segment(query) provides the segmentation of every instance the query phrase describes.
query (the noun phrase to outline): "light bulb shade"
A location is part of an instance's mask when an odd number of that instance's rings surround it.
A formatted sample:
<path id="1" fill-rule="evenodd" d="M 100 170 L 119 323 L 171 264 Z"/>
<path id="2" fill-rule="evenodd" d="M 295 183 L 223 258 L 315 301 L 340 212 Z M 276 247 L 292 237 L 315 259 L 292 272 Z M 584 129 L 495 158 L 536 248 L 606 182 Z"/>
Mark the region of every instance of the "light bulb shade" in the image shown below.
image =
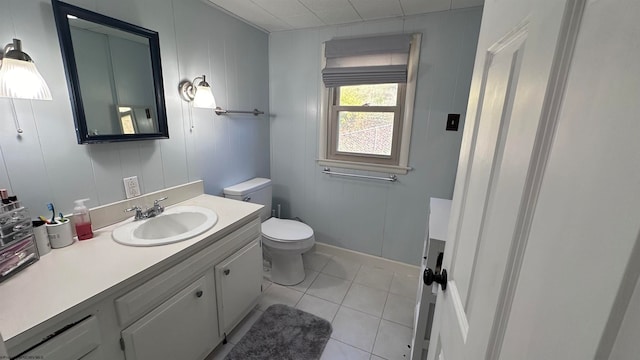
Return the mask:
<path id="1" fill-rule="evenodd" d="M 30 61 L 19 60 L 6 57 L 0 61 L 0 97 L 5 97 L 26 99 L 47 100 L 52 100 L 50 91 L 45 81 L 38 71 L 34 63 Z"/>
<path id="2" fill-rule="evenodd" d="M 199 108 L 215 108 L 216 104 L 215 99 L 210 86 L 200 84 L 200 85 L 195 86 L 195 96 L 193 100 L 193 106 Z"/>

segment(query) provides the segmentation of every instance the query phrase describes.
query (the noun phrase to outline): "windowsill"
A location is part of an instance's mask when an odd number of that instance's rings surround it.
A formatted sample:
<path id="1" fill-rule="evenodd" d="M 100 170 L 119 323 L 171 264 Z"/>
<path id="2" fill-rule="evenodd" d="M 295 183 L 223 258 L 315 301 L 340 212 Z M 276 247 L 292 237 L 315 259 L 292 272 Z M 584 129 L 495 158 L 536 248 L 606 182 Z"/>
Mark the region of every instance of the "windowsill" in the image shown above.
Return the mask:
<path id="1" fill-rule="evenodd" d="M 406 175 L 412 169 L 411 167 L 392 165 L 386 165 L 354 162 L 334 160 L 324 159 L 318 159 L 317 162 L 320 165 L 324 166 L 328 166 L 358 170 L 371 171 L 394 174 Z"/>

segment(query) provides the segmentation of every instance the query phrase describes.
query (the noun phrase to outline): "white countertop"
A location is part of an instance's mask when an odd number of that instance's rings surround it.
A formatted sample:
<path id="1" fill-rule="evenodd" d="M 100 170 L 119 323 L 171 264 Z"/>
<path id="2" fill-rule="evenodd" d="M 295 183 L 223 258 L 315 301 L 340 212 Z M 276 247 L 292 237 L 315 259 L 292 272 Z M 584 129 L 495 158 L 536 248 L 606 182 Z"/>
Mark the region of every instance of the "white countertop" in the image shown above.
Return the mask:
<path id="1" fill-rule="evenodd" d="M 429 228 L 429 238 L 443 241 L 447 241 L 447 236 L 451 207 L 451 200 L 436 198 L 430 198 L 430 205 Z"/>
<path id="2" fill-rule="evenodd" d="M 59 249 L 54 249 L 34 264 L 0 284 L 0 332 L 6 341 L 83 302 L 112 288 L 149 268 L 164 262 L 168 263 L 179 257 L 178 254 L 232 225 L 257 214 L 263 206 L 209 195 L 201 195 L 175 205 L 193 205 L 205 207 L 214 210 L 218 215 L 218 222 L 212 229 L 191 239 L 173 244 L 151 247 L 132 247 L 119 244 L 112 240 L 111 231 L 122 223 L 95 230 L 93 239 L 77 242 L 70 246 Z M 212 243 L 221 237 L 209 239 Z"/>

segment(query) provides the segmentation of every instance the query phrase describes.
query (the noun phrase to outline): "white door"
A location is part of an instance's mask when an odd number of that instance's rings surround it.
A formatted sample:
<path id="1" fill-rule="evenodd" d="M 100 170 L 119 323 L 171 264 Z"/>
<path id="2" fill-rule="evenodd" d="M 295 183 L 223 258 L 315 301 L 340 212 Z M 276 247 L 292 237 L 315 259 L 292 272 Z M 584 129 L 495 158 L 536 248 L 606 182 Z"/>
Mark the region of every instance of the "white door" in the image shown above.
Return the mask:
<path id="1" fill-rule="evenodd" d="M 485 2 L 465 130 L 455 188 L 444 265 L 449 277 L 446 291 L 439 290 L 428 359 L 609 359 L 640 272 L 640 119 L 640 25 L 636 19 L 640 6 L 637 0 L 514 0 Z"/>

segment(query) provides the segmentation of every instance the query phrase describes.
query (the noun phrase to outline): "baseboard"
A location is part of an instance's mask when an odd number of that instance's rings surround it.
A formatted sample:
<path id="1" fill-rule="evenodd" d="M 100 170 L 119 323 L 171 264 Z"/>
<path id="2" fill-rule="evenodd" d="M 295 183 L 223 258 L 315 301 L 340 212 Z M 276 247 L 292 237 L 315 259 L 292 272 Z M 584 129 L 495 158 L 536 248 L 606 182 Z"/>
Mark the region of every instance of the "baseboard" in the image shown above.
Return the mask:
<path id="1" fill-rule="evenodd" d="M 419 275 L 421 267 L 372 255 L 359 252 L 339 247 L 318 242 L 315 242 L 315 251 L 349 260 L 365 265 L 399 273 L 414 276 Z"/>

